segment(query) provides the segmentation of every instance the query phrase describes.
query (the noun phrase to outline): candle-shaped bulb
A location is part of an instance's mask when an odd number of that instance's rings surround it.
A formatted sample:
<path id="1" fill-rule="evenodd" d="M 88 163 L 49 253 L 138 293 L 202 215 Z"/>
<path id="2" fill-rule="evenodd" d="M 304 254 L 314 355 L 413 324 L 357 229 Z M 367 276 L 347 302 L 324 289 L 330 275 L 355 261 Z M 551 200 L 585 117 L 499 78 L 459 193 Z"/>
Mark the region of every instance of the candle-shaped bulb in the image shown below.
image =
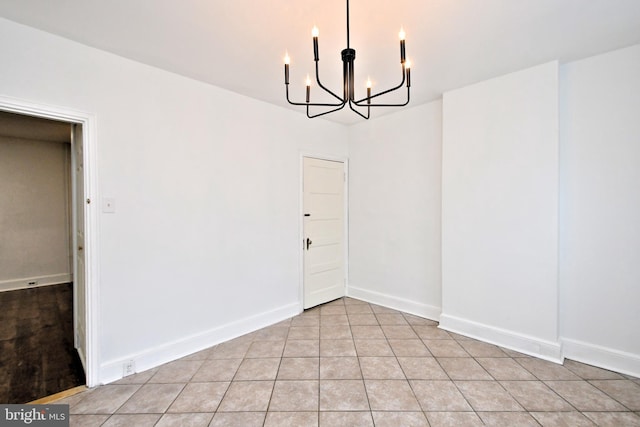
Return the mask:
<path id="1" fill-rule="evenodd" d="M 319 61 L 319 54 L 318 39 L 319 31 L 315 24 L 312 30 L 313 41 L 314 57 L 314 61 Z"/>
<path id="2" fill-rule="evenodd" d="M 369 88 L 373 87 L 372 86 L 372 83 L 369 77 L 366 83 L 366 87 Z"/>
<path id="3" fill-rule="evenodd" d="M 306 85 L 308 88 L 311 84 L 311 80 L 308 74 L 307 73 L 306 81 Z"/>
<path id="4" fill-rule="evenodd" d="M 372 83 L 369 77 L 366 84 L 367 90 L 367 104 L 370 104 L 371 102 L 371 98 L 370 100 L 371 95 L 371 91 Z"/>
<path id="5" fill-rule="evenodd" d="M 406 53 L 405 32 L 403 28 L 404 27 L 401 27 L 401 29 L 399 33 L 400 43 L 400 49 L 401 63 L 405 64 L 404 63 L 406 58 Z"/>
<path id="6" fill-rule="evenodd" d="M 288 54 L 288 51 L 286 51 L 284 59 L 284 64 L 285 80 L 285 84 L 288 85 L 289 83 L 289 70 L 290 58 Z"/>
<path id="7" fill-rule="evenodd" d="M 410 69 L 412 64 L 411 65 L 411 61 L 407 59 L 405 63 L 405 67 L 408 71 Z"/>

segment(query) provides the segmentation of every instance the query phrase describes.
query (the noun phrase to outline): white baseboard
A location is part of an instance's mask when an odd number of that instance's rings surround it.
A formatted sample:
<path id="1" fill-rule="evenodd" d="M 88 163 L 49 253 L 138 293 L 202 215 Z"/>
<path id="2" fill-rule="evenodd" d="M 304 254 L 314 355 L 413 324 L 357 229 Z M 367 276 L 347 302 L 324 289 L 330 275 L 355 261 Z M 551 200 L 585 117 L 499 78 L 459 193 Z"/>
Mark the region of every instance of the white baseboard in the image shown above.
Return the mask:
<path id="1" fill-rule="evenodd" d="M 560 342 L 554 342 L 522 334 L 517 332 L 494 327 L 482 324 L 446 314 L 442 314 L 440 318 L 440 323 L 439 327 L 445 330 L 513 350 L 525 354 L 557 363 L 562 363 L 563 359 L 562 346 Z"/>
<path id="2" fill-rule="evenodd" d="M 296 302 L 279 308 L 225 324 L 181 339 L 170 342 L 113 360 L 101 364 L 99 371 L 99 384 L 106 384 L 123 378 L 123 367 L 125 363 L 133 360 L 136 372 L 141 372 L 205 349 L 215 345 L 279 322 L 294 316 L 300 313 L 300 304 Z"/>
<path id="3" fill-rule="evenodd" d="M 67 273 L 60 273 L 62 274 L 57 274 L 15 279 L 0 281 L 0 292 L 31 288 L 59 284 L 72 282 L 72 275 Z"/>
<path id="4" fill-rule="evenodd" d="M 564 354 L 566 358 L 591 365 L 640 378 L 640 356 L 633 354 L 612 349 L 572 339 L 562 338 Z"/>
<path id="5" fill-rule="evenodd" d="M 368 302 L 398 310 L 432 320 L 439 321 L 441 310 L 442 308 L 419 303 L 415 301 L 394 296 L 364 289 L 349 285 L 347 288 L 347 296 L 362 300 Z"/>

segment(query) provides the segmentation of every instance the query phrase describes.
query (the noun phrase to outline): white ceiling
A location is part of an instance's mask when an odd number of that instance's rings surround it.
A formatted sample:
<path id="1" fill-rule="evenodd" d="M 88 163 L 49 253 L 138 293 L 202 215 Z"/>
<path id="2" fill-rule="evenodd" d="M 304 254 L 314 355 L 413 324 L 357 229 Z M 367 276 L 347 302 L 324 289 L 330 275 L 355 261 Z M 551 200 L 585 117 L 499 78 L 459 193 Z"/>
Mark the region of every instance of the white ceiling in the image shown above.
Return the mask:
<path id="1" fill-rule="evenodd" d="M 291 91 L 293 99 L 304 100 L 304 78 L 314 70 L 311 31 L 314 24 L 320 29 L 320 69 L 323 83 L 340 94 L 342 70 L 340 51 L 346 47 L 345 0 L 339 0 L 51 0 L 0 0 L 0 16 L 132 59 L 199 80 L 254 98 L 289 108 L 284 98 L 283 56 L 287 49 L 291 57 Z M 374 82 L 374 92 L 400 83 L 398 30 L 403 26 L 407 34 L 407 55 L 413 62 L 411 106 L 437 99 L 446 91 L 556 59 L 565 62 L 640 43 L 640 0 L 351 0 L 351 47 L 357 50 L 356 73 L 357 97 L 363 97 L 367 76 Z M 325 117 L 342 123 L 354 123 L 362 120 L 347 111 Z M 375 109 L 373 117 L 386 113 Z M 312 87 L 312 101 L 318 91 Z"/>

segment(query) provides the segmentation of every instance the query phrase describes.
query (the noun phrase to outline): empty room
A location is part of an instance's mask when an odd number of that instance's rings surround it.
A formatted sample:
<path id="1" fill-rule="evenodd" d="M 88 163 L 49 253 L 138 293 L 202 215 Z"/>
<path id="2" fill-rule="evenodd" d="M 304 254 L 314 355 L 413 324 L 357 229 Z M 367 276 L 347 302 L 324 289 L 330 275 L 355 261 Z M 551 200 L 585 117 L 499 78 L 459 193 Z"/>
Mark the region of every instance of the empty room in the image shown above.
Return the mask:
<path id="1" fill-rule="evenodd" d="M 640 426 L 640 2 L 636 0 L 407 0 L 249 1 L 92 1 L 0 0 L 0 202 L 0 391 L 10 404 L 68 404 L 71 426 Z M 31 339 L 28 352 L 43 364 L 25 375 L 27 325 L 64 326 L 64 355 Z M 37 297 L 55 316 L 18 296 L 58 290 L 64 295 Z M 72 372 L 68 383 L 47 356 L 53 356 Z M 41 384 L 55 370 L 57 390 Z M 20 382 L 31 384 L 34 394 L 16 391 Z M 11 157 L 30 150 L 22 164 Z M 48 225 L 56 218 L 55 238 Z M 27 197 L 33 205 L 16 204 Z"/>

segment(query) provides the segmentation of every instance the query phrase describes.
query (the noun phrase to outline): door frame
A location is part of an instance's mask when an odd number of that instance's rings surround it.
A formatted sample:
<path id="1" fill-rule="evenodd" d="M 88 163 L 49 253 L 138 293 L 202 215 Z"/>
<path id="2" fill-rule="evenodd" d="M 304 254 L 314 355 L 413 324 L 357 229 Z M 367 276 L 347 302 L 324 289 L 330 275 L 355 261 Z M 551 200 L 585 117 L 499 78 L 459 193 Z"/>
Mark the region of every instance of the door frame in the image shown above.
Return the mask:
<path id="1" fill-rule="evenodd" d="M 99 377 L 98 328 L 98 237 L 98 189 L 96 116 L 92 113 L 78 111 L 62 107 L 49 105 L 0 95 L 0 110 L 7 112 L 77 124 L 82 125 L 83 137 L 83 155 L 84 169 L 83 174 L 85 198 L 89 201 L 85 206 L 85 290 L 86 330 L 85 343 L 86 349 L 85 372 L 87 387 L 93 387 L 98 385 Z M 73 224 L 70 231 L 75 235 L 77 225 Z M 76 253 L 74 249 L 74 264 L 76 264 Z M 76 208 L 72 206 L 74 218 Z M 74 147 L 71 147 L 72 159 Z M 74 323 L 74 337 L 76 332 Z M 74 303 L 74 313 L 76 308 Z"/>
<path id="2" fill-rule="evenodd" d="M 345 297 L 347 294 L 349 271 L 348 255 L 349 253 L 349 214 L 349 191 L 349 160 L 347 156 L 332 155 L 324 153 L 308 152 L 301 152 L 299 162 L 299 237 L 298 241 L 299 255 L 299 286 L 298 290 L 299 312 L 304 312 L 304 158 L 312 158 L 322 160 L 341 162 L 343 163 L 345 176 L 344 185 L 344 227 L 343 231 L 344 235 L 344 269 Z"/>

